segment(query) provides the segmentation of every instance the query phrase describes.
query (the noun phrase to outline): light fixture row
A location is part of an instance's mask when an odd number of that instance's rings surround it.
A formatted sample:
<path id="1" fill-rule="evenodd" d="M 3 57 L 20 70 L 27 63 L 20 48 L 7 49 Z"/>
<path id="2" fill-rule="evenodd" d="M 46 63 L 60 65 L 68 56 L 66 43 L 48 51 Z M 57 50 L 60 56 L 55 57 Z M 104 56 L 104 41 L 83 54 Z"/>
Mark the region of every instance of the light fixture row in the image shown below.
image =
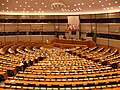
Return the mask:
<path id="1" fill-rule="evenodd" d="M 100 5 L 102 10 L 113 10 L 115 8 L 120 8 L 120 6 L 115 6 L 117 7 L 111 6 L 114 4 L 118 4 L 118 1 L 110 2 L 108 1 L 110 0 L 99 0 L 96 2 L 91 2 L 91 4 L 89 4 L 89 5 L 83 2 L 79 3 L 79 2 L 75 4 L 75 3 L 71 5 L 65 5 L 61 10 L 61 11 L 66 12 L 78 12 L 82 10 L 83 12 L 84 10 L 83 6 L 85 6 L 85 5 L 89 8 L 93 8 L 94 6 L 95 5 L 99 3 L 99 5 Z M 42 6 L 37 8 L 37 9 L 30 5 L 29 4 L 30 1 L 33 2 L 33 0 L 31 0 L 28 2 L 24 1 L 26 2 L 22 2 L 25 4 L 21 4 L 19 5 L 19 3 L 21 2 L 19 0 L 15 0 L 16 5 L 17 3 L 19 6 L 19 7 L 16 7 L 11 9 L 8 7 L 3 7 L 2 12 L 45 12 L 45 8 L 47 8 L 48 10 L 49 6 L 47 6 L 45 2 L 39 2 L 41 3 L 37 2 L 35 2 L 32 4 L 39 5 L 41 4 Z M 8 5 L 6 4 L 13 0 L 6 0 L 6 1 L 7 3 L 2 3 L 1 4 L 2 6 L 6 6 Z M 54 8 L 52 7 L 49 9 L 54 10 Z M 106 3 L 104 5 L 104 1 L 108 3 Z"/>

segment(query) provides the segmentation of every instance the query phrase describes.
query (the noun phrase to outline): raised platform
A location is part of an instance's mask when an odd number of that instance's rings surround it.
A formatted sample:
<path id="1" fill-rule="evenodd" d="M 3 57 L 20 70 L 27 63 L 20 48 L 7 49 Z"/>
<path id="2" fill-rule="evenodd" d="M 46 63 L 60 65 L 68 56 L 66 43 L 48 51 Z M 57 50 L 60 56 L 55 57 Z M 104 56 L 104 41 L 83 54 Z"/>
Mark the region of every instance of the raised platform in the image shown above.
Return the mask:
<path id="1" fill-rule="evenodd" d="M 63 48 L 69 48 L 76 47 L 79 46 L 77 47 L 82 46 L 95 47 L 97 45 L 92 41 L 86 41 L 78 40 L 74 40 L 60 39 L 54 39 L 50 42 L 54 45 L 52 46 Z"/>

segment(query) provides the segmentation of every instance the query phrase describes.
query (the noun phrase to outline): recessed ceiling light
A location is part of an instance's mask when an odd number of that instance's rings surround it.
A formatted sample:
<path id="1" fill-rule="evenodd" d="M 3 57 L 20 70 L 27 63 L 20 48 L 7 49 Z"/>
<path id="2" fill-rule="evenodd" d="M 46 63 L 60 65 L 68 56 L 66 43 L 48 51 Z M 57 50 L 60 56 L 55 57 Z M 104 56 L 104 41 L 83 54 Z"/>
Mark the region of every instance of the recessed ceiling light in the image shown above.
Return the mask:
<path id="1" fill-rule="evenodd" d="M 8 10 L 8 7 L 7 8 Z"/>
<path id="2" fill-rule="evenodd" d="M 98 2 L 101 3 L 101 1 Z"/>
<path id="3" fill-rule="evenodd" d="M 24 3 L 27 4 L 27 2 Z"/>
<path id="4" fill-rule="evenodd" d="M 96 2 L 92 2 L 88 4 L 88 3 L 84 3 L 84 1 L 82 2 L 73 3 L 73 6 L 74 8 L 71 8 L 72 6 L 68 5 L 66 5 L 66 11 L 71 11 L 72 9 L 76 9 L 77 12 L 77 10 L 81 10 L 81 5 L 84 5 L 89 4 L 86 6 L 89 7 L 93 8 L 95 6 L 92 4 L 100 4 L 100 5 L 102 8 L 101 7 L 102 11 L 104 7 L 106 11 L 107 10 L 120 9 L 120 5 L 118 5 L 117 4 L 119 3 L 119 0 L 114 0 L 113 3 L 111 2 L 108 1 L 110 0 L 105 0 L 101 1 L 103 0 L 99 0 Z M 14 12 L 15 12 L 20 9 L 24 10 L 26 13 L 27 9 L 28 9 L 32 10 L 28 12 L 33 12 L 32 9 L 33 11 L 33 7 L 29 5 L 29 2 L 27 0 L 24 1 L 23 6 L 22 3 L 18 0 L 15 0 L 14 3 L 14 4 L 18 5 L 17 9 L 16 7 L 13 8 Z M 1 7 L 3 5 L 7 7 L 3 8 L 5 11 L 6 13 L 7 9 L 10 13 L 11 11 L 13 9 L 6 4 L 7 2 L 12 3 L 12 0 L 5 0 L 6 3 L 2 2 L 1 3 Z M 38 5 L 40 4 L 43 6 L 44 10 L 46 6 L 48 9 L 47 3 L 46 3 L 43 1 L 40 3 L 37 1 L 33 3 L 35 5 L 36 2 Z M 45 12 L 46 14 L 46 11 L 39 9 L 39 6 L 37 10 L 36 8 L 36 10 L 37 12 L 41 10 L 41 12 Z M 50 11 L 55 11 L 51 9 L 53 9 L 54 8 L 49 8 L 52 10 Z M 117 6 L 116 5 L 116 9 L 115 6 L 113 4 L 116 4 Z M 106 1 L 107 1 L 106 3 L 102 3 Z M 21 4 L 17 4 L 17 3 L 21 3 Z M 65 9 L 64 7 L 63 11 Z M 31 8 L 26 8 L 29 7 Z M 31 0 L 33 1 L 35 0 Z M 67 7 L 71 7 L 69 8 Z M 31 3 L 33 2 L 30 2 Z M 28 5 L 25 5 L 26 4 Z M 43 4 L 45 5 L 42 5 Z M 80 6 L 80 9 L 79 8 Z M 35 11 L 35 8 L 34 9 Z M 2 9 L 1 10 L 2 12 Z"/>
<path id="5" fill-rule="evenodd" d="M 84 5 L 84 3 L 81 4 Z"/>
<path id="6" fill-rule="evenodd" d="M 38 9 L 41 10 L 41 8 Z"/>
<path id="7" fill-rule="evenodd" d="M 9 0 L 6 1 L 9 2 Z"/>
<path id="8" fill-rule="evenodd" d="M 18 1 L 15 2 L 18 3 Z"/>
<path id="9" fill-rule="evenodd" d="M 76 4 L 73 5 L 76 6 Z"/>
<path id="10" fill-rule="evenodd" d="M 30 9 L 33 10 L 33 8 Z"/>
<path id="11" fill-rule="evenodd" d="M 115 3 L 118 3 L 116 0 Z"/>
<path id="12" fill-rule="evenodd" d="M 39 4 L 37 2 L 34 4 Z"/>
<path id="13" fill-rule="evenodd" d="M 22 5 L 19 6 L 22 7 Z"/>
<path id="14" fill-rule="evenodd" d="M 91 5 L 88 6 L 91 7 Z"/>
<path id="15" fill-rule="evenodd" d="M 4 5 L 4 3 L 1 4 Z"/>
<path id="16" fill-rule="evenodd" d="M 25 8 L 22 9 L 25 10 Z"/>
<path id="17" fill-rule="evenodd" d="M 113 9 L 113 7 L 110 8 Z"/>

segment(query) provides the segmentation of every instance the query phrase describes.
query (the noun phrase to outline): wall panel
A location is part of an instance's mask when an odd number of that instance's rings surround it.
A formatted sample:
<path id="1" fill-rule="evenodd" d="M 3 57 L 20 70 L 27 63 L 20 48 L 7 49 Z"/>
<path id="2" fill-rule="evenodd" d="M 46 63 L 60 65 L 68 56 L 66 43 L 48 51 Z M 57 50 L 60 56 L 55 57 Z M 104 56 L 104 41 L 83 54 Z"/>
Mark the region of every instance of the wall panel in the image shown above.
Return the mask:
<path id="1" fill-rule="evenodd" d="M 30 24 L 18 24 L 18 27 L 19 31 L 31 31 L 30 28 Z"/>
<path id="2" fill-rule="evenodd" d="M 17 42 L 17 36 L 15 35 L 13 36 L 5 36 L 5 41 L 8 42 L 8 41 Z"/>
<path id="3" fill-rule="evenodd" d="M 115 47 L 120 48 L 120 40 L 109 39 L 109 46 L 111 46 Z"/>
<path id="4" fill-rule="evenodd" d="M 31 24 L 31 31 L 42 31 L 43 29 L 43 25 L 41 24 Z"/>
<path id="5" fill-rule="evenodd" d="M 105 18 L 107 18 L 107 14 L 96 14 L 96 19 Z"/>
<path id="6" fill-rule="evenodd" d="M 17 19 L 17 16 L 15 15 L 5 15 L 5 19 Z"/>
<path id="7" fill-rule="evenodd" d="M 109 34 L 108 33 L 108 24 L 104 23 L 97 23 L 97 33 Z"/>
<path id="8" fill-rule="evenodd" d="M 4 36 L 0 36 L 0 41 L 3 42 L 5 41 L 4 38 L 5 40 Z"/>
<path id="9" fill-rule="evenodd" d="M 109 34 L 111 34 L 120 35 L 120 24 L 114 23 L 113 24 L 109 24 Z"/>
<path id="10" fill-rule="evenodd" d="M 16 32 L 17 28 L 17 24 L 5 24 L 5 32 Z"/>
<path id="11" fill-rule="evenodd" d="M 18 38 L 19 41 L 30 41 L 31 40 L 30 35 L 19 35 Z"/>
<path id="12" fill-rule="evenodd" d="M 52 15 L 47 15 L 43 16 L 43 19 L 54 19 L 54 16 Z"/>
<path id="13" fill-rule="evenodd" d="M 96 44 L 108 45 L 108 43 L 109 43 L 107 38 L 97 38 L 96 42 L 98 43 Z"/>
<path id="14" fill-rule="evenodd" d="M 54 24 L 44 24 L 43 27 L 43 31 L 54 31 Z"/>
<path id="15" fill-rule="evenodd" d="M 0 15 L 0 19 L 4 19 L 6 17 L 4 15 Z"/>
<path id="16" fill-rule="evenodd" d="M 4 32 L 4 24 L 0 24 L 0 32 Z"/>
<path id="17" fill-rule="evenodd" d="M 108 18 L 120 18 L 120 13 L 109 13 L 108 16 Z"/>
<path id="18" fill-rule="evenodd" d="M 63 31 L 64 32 L 67 24 L 60 24 L 60 31 Z"/>
<path id="19" fill-rule="evenodd" d="M 80 15 L 80 19 L 90 19 L 90 15 L 89 14 L 87 15 Z"/>
<path id="20" fill-rule="evenodd" d="M 31 35 L 31 41 L 42 41 L 43 36 L 41 35 Z"/>
<path id="21" fill-rule="evenodd" d="M 68 15 L 61 15 L 60 14 L 59 19 L 68 19 L 67 16 Z"/>
<path id="22" fill-rule="evenodd" d="M 55 35 L 43 35 L 43 41 L 49 40 L 53 40 L 51 39 L 55 38 Z"/>
<path id="23" fill-rule="evenodd" d="M 91 32 L 91 23 L 81 23 L 81 27 L 79 28 L 81 28 L 81 32 L 88 33 L 86 32 Z"/>
<path id="24" fill-rule="evenodd" d="M 18 15 L 18 19 L 30 19 L 30 16 L 28 15 Z"/>
<path id="25" fill-rule="evenodd" d="M 34 19 L 43 19 L 45 17 L 42 15 L 31 15 L 31 17 L 29 18 Z"/>

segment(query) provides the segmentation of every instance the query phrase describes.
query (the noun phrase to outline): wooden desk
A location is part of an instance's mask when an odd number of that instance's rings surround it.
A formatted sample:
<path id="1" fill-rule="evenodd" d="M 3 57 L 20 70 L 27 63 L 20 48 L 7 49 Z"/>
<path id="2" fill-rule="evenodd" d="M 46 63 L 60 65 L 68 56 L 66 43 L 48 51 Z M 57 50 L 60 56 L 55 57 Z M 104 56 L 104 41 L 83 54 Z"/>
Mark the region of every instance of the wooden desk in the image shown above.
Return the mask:
<path id="1" fill-rule="evenodd" d="M 104 83 L 115 82 L 120 81 L 120 78 L 116 78 L 114 79 L 107 79 L 103 80 L 89 81 L 89 80 L 84 82 L 82 81 L 73 81 L 75 82 L 71 81 L 66 81 L 61 83 L 61 81 L 47 82 L 49 81 L 42 81 L 38 82 L 40 81 L 30 80 L 32 81 L 28 80 L 30 81 L 24 80 L 17 80 L 15 79 L 11 80 L 7 80 L 6 79 L 5 84 L 12 84 L 21 83 L 25 85 L 30 84 L 41 85 L 45 85 L 49 86 L 56 85 L 62 86 L 66 85 L 70 85 L 74 86 L 78 84 L 78 85 L 82 84 L 80 85 L 85 85 L 93 83 L 97 85 L 99 83 Z"/>
<path id="2" fill-rule="evenodd" d="M 67 77 L 72 78 L 76 78 L 85 77 L 89 77 L 94 76 L 92 77 L 99 76 L 103 76 L 107 74 L 111 74 L 110 75 L 118 73 L 116 74 L 120 74 L 120 71 L 117 71 L 115 72 L 102 73 L 92 74 L 88 74 L 82 75 L 78 74 L 74 75 L 69 74 L 67 75 L 51 75 L 53 74 L 49 75 L 38 74 L 34 74 L 30 73 L 31 74 L 23 73 L 18 74 L 15 76 L 22 77 L 26 77 L 31 78 L 29 77 L 33 78 L 35 77 L 38 78 L 36 77 L 40 78 L 41 77 L 53 79 L 54 78 L 62 78 L 60 79 L 69 78 Z"/>
<path id="3" fill-rule="evenodd" d="M 51 42 L 52 44 L 57 43 L 57 45 L 60 44 L 64 44 L 77 45 L 75 46 L 80 45 L 87 45 L 89 47 L 95 47 L 97 45 L 92 41 L 85 41 L 77 40 L 73 40 L 59 39 L 53 39 Z"/>
<path id="4" fill-rule="evenodd" d="M 5 80 L 7 79 L 7 72 L 4 72 L 0 71 L 0 75 L 3 75 Z"/>
<path id="5" fill-rule="evenodd" d="M 15 76 L 17 72 L 16 68 L 11 67 L 7 67 L 3 66 L 1 67 L 0 68 L 2 69 L 14 71 L 13 72 Z"/>

